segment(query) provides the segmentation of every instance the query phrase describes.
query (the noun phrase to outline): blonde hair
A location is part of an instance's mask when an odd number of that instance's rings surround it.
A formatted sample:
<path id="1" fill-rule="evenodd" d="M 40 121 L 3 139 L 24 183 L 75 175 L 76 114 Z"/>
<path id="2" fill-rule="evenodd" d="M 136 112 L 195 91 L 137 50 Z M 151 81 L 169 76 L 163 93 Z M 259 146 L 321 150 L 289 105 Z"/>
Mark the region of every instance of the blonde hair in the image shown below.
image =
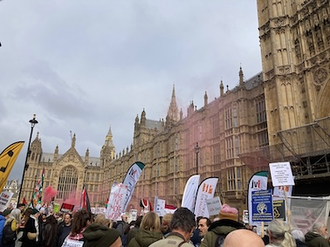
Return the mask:
<path id="1" fill-rule="evenodd" d="M 296 247 L 296 243 L 295 240 L 291 234 L 291 229 L 290 225 L 286 223 L 283 220 L 275 219 L 269 223 L 267 230 L 269 235 L 270 241 L 270 243 L 274 243 L 279 244 L 283 247 Z"/>
<path id="2" fill-rule="evenodd" d="M 152 231 L 160 232 L 160 219 L 158 215 L 155 212 L 151 211 L 149 212 L 143 216 L 140 227 L 140 229 Z"/>
<path id="3" fill-rule="evenodd" d="M 106 219 L 104 214 L 100 214 L 96 215 L 96 216 L 94 220 L 95 223 L 105 226 L 109 227 L 110 221 L 107 219 Z"/>

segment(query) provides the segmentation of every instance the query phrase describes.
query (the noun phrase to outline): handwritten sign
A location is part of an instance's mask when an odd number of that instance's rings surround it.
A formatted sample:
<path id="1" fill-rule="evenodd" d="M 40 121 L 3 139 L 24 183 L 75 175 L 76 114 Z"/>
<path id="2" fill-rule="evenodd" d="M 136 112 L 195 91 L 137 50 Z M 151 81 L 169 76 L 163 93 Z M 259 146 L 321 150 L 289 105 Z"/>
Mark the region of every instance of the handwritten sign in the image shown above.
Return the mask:
<path id="1" fill-rule="evenodd" d="M 221 202 L 219 197 L 216 197 L 206 200 L 206 202 L 209 213 L 210 216 L 217 215 L 219 214 L 221 207 Z"/>
<path id="2" fill-rule="evenodd" d="M 120 219 L 122 210 L 124 210 L 123 208 L 125 207 L 127 191 L 128 187 L 126 184 L 118 183 L 115 182 L 112 187 L 109 198 L 107 209 L 105 215 L 106 219 L 116 220 Z"/>

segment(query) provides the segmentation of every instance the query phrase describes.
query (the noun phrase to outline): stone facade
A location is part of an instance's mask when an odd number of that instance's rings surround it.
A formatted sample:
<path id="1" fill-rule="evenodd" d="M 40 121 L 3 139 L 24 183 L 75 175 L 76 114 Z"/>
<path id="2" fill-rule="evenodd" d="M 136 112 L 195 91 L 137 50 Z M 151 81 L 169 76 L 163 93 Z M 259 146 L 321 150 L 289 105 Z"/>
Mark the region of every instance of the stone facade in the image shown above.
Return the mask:
<path id="1" fill-rule="evenodd" d="M 153 202 L 156 195 L 165 202 L 179 207 L 185 185 L 191 175 L 199 173 L 202 179 L 213 176 L 220 178 L 214 195 L 220 197 L 221 201 L 242 210 L 247 209 L 247 190 L 248 182 L 252 174 L 260 170 L 268 170 L 268 162 L 291 161 L 296 184 L 294 191 L 297 195 L 319 195 L 330 194 L 329 186 L 325 186 L 329 178 L 330 142 L 330 117 L 328 104 L 330 92 L 329 72 L 330 40 L 329 0 L 297 1 L 257 0 L 263 73 L 244 81 L 243 69 L 238 70 L 239 84 L 231 90 L 220 81 L 219 96 L 209 103 L 206 91 L 204 97 L 204 105 L 199 108 L 191 102 L 185 115 L 177 106 L 175 88 L 173 87 L 171 100 L 166 118 L 158 121 L 147 119 L 145 110 L 135 119 L 133 141 L 131 146 L 116 154 L 110 129 L 98 158 L 90 157 L 87 149 L 85 156 L 80 156 L 75 149 L 76 136 L 72 136 L 72 147 L 62 155 L 56 146 L 54 153 L 43 153 L 38 135 L 31 145 L 31 154 L 28 160 L 29 168 L 26 173 L 21 197 L 31 198 L 36 181 L 41 175 L 41 170 L 45 168 L 45 186 L 50 185 L 60 192 L 55 199 L 59 202 L 63 199 L 78 198 L 84 183 L 87 187 L 93 206 L 103 205 L 107 198 L 113 182 L 121 182 L 130 166 L 136 161 L 144 162 L 145 167 L 137 184 L 131 201 L 127 209 L 139 209 L 139 199 L 144 198 Z"/>
<path id="2" fill-rule="evenodd" d="M 285 160 L 291 162 L 298 184 L 307 179 L 315 179 L 319 181 L 329 179 L 330 123 L 329 105 L 330 85 L 330 5 L 329 0 L 291 0 L 287 1 L 275 0 L 257 0 L 260 42 L 264 83 L 268 124 L 269 141 L 270 147 L 265 150 L 270 160 L 277 161 Z M 323 194 L 330 194 L 329 189 Z M 299 194 L 305 192 L 300 190 Z M 308 185 L 305 189 L 311 188 Z M 312 191 L 308 194 L 316 193 Z"/>

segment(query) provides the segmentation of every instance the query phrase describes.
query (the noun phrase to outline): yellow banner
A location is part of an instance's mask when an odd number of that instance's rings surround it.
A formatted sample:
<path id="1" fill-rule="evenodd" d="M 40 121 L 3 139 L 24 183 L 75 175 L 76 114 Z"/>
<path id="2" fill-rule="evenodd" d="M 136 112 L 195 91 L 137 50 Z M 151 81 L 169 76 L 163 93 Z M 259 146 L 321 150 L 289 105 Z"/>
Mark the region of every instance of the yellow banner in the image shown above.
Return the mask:
<path id="1" fill-rule="evenodd" d="M 0 155 L 0 191 L 1 193 L 5 185 L 9 175 L 16 160 L 24 144 L 24 141 L 19 141 L 10 145 L 5 149 L 4 149 Z"/>

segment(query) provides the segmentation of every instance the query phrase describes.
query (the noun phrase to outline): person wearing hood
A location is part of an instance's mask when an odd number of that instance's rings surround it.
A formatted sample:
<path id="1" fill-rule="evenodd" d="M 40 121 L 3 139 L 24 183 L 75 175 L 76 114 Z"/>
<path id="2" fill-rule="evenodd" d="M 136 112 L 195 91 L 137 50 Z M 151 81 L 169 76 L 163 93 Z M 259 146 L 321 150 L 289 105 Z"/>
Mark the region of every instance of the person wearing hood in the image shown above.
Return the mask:
<path id="1" fill-rule="evenodd" d="M 163 234 L 161 233 L 160 226 L 160 218 L 155 212 L 151 211 L 149 212 L 143 216 L 140 227 L 137 232 L 136 234 L 129 243 L 128 246 L 131 247 L 147 247 L 153 243 L 163 238 Z"/>
<path id="2" fill-rule="evenodd" d="M 320 222 L 316 222 L 312 227 L 305 235 L 305 241 L 308 247 L 329 247 L 330 245 L 327 239 L 326 240 L 327 236 L 328 232 L 327 233 L 327 228 L 324 223 Z"/>
<path id="3" fill-rule="evenodd" d="M 219 214 L 219 216 L 220 220 L 214 222 L 209 226 L 208 231 L 205 236 L 200 246 L 202 247 L 215 246 L 220 245 L 224 240 L 227 235 L 231 232 L 238 229 L 246 229 L 244 225 L 242 223 L 238 222 L 238 210 L 226 204 L 224 204 L 221 208 Z"/>
<path id="4" fill-rule="evenodd" d="M 120 234 L 117 230 L 109 228 L 103 225 L 101 225 L 97 223 L 92 223 L 87 227 L 83 233 L 84 239 L 84 243 L 83 247 L 121 247 L 122 245 Z"/>
<path id="5" fill-rule="evenodd" d="M 0 246 L 2 242 L 3 229 L 5 225 L 6 220 L 8 219 L 10 214 L 12 210 L 8 208 L 6 208 L 0 215 Z"/>

